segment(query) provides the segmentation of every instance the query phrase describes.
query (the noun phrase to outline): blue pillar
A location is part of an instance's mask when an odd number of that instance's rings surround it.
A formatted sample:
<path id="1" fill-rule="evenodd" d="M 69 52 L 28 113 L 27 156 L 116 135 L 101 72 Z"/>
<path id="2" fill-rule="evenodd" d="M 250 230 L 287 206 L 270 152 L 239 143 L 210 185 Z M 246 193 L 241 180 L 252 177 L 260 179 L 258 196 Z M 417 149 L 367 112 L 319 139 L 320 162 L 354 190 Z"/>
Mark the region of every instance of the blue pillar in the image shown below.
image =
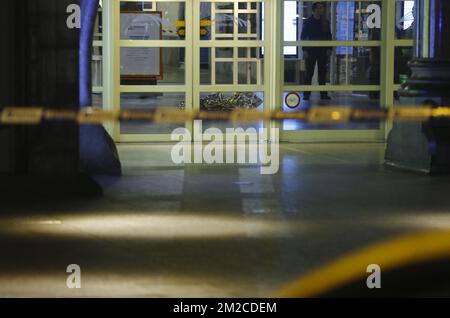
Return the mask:
<path id="1" fill-rule="evenodd" d="M 82 171 L 91 175 L 121 175 L 121 166 L 117 150 L 114 142 L 102 125 L 85 125 L 80 127 L 80 167 Z M 92 75 L 91 67 L 94 26 L 99 6 L 99 0 L 80 0 L 81 12 L 81 23 L 79 53 L 79 59 L 80 71 L 79 69 L 80 105 L 81 108 L 92 106 Z"/>
<path id="2" fill-rule="evenodd" d="M 80 106 L 83 107 L 91 106 L 92 102 L 91 93 L 92 95 L 92 79 L 91 68 L 92 48 L 95 19 L 97 15 L 99 4 L 99 0 L 80 0 L 81 12 L 81 23 L 79 53 L 80 73 L 79 72 L 80 84 Z"/>

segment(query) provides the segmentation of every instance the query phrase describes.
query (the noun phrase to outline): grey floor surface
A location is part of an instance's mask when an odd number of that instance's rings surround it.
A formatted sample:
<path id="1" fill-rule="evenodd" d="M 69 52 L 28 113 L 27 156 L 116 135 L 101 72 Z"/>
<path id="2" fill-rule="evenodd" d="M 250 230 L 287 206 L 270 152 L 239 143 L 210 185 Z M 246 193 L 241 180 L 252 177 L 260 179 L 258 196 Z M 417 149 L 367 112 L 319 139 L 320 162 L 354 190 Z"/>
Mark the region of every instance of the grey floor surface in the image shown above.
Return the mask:
<path id="1" fill-rule="evenodd" d="M 120 145 L 119 149 L 124 166 L 123 178 L 100 177 L 96 179 L 104 186 L 105 196 L 98 200 L 28 203 L 24 200 L 11 207 L 0 207 L 0 297 L 237 297 L 268 296 L 285 284 L 315 268 L 358 249 L 402 234 L 433 229 L 450 229 L 450 177 L 433 177 L 388 169 L 383 166 L 384 144 L 282 144 L 281 149 L 281 165 L 278 175 L 261 175 L 258 166 L 219 165 L 196 165 L 176 166 L 170 159 L 171 145 Z M 77 290 L 67 289 L 65 268 L 70 264 L 79 264 L 82 270 L 82 288 Z"/>

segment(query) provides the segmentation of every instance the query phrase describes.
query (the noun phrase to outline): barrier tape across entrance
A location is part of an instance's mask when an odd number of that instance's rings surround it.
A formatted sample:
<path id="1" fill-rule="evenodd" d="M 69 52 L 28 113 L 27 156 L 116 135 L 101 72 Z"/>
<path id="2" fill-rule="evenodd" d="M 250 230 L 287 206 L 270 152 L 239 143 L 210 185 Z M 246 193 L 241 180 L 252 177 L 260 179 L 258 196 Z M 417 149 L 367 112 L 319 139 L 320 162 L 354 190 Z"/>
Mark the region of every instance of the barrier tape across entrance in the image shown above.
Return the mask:
<path id="1" fill-rule="evenodd" d="M 289 113 L 281 111 L 272 111 L 274 112 L 241 109 L 227 112 L 211 111 L 188 111 L 170 108 L 162 108 L 150 111 L 110 111 L 92 107 L 82 109 L 78 111 L 45 109 L 41 107 L 6 107 L 0 113 L 0 125 L 37 125 L 47 122 L 71 122 L 82 125 L 102 124 L 107 122 L 130 121 L 150 122 L 163 124 L 172 123 L 183 123 L 195 120 L 242 122 L 275 121 L 290 119 L 298 120 L 308 123 L 333 124 L 340 124 L 350 122 L 373 121 L 404 121 L 423 122 L 432 119 L 439 119 L 450 118 L 450 107 L 420 107 L 416 106 L 385 109 L 360 109 L 340 106 L 336 107 L 314 107 L 308 110 Z"/>

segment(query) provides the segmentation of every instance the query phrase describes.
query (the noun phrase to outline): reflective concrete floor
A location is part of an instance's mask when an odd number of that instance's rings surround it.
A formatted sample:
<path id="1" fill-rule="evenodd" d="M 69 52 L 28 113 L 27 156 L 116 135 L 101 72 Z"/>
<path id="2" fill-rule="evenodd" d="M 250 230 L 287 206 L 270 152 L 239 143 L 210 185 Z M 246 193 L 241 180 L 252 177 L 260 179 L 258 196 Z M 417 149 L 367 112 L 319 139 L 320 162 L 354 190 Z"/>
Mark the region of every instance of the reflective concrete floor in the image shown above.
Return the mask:
<path id="1" fill-rule="evenodd" d="M 126 175 L 121 178 L 99 177 L 98 181 L 105 187 L 105 196 L 99 200 L 46 202 L 18 202 L 11 207 L 0 206 L 0 296 L 31 297 L 101 297 L 198 297 L 269 296 L 281 286 L 317 267 L 361 247 L 404 233 L 433 228 L 450 228 L 450 183 L 448 177 L 434 177 L 391 170 L 382 166 L 384 144 L 283 144 L 281 148 L 281 167 L 278 175 L 261 175 L 258 166 L 216 165 L 175 166 L 170 159 L 171 146 L 165 145 L 124 145 L 119 147 Z M 69 264 L 79 264 L 82 270 L 82 289 L 68 290 L 66 269 Z"/>

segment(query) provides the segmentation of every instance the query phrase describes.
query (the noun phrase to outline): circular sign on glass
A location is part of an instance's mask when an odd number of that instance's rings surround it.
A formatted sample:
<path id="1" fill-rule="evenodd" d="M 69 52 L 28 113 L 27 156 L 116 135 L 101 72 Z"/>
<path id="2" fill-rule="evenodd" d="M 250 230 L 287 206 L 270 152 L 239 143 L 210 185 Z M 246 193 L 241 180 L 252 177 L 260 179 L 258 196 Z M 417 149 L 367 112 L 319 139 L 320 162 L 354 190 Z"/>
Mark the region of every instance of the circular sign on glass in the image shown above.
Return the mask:
<path id="1" fill-rule="evenodd" d="M 299 94 L 295 92 L 292 92 L 286 95 L 285 101 L 286 105 L 290 108 L 293 109 L 297 108 L 300 104 L 301 102 L 301 98 Z"/>

